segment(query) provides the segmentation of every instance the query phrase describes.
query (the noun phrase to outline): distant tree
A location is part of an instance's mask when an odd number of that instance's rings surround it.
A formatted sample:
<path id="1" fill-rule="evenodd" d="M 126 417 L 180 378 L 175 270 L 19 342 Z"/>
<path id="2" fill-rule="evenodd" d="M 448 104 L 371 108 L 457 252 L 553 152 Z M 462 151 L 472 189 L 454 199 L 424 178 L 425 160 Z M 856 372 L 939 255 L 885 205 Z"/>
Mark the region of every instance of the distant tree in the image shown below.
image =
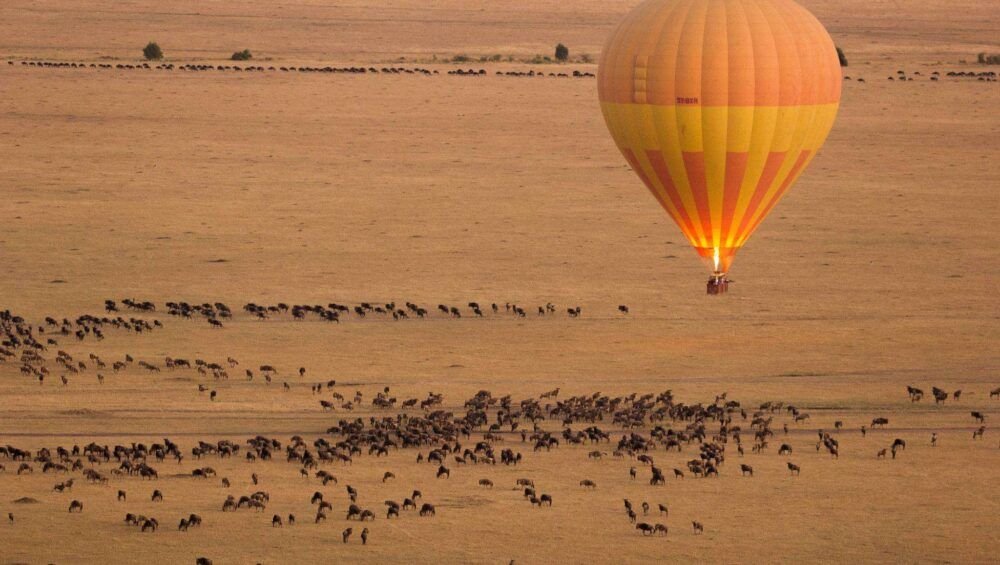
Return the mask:
<path id="1" fill-rule="evenodd" d="M 1000 55 L 994 54 L 983 53 L 979 53 L 977 57 L 977 62 L 980 64 L 993 65 L 1000 64 Z"/>
<path id="2" fill-rule="evenodd" d="M 161 60 L 163 57 L 163 51 L 157 43 L 153 42 L 150 42 L 144 47 L 143 52 L 145 59 L 150 60 Z"/>
<path id="3" fill-rule="evenodd" d="M 564 44 L 560 43 L 555 47 L 555 56 L 556 60 L 561 61 L 566 61 L 569 57 L 569 50 Z"/>
<path id="4" fill-rule="evenodd" d="M 235 61 L 246 61 L 252 59 L 252 55 L 249 49 L 244 49 L 244 50 L 232 53 L 231 59 Z"/>
<path id="5" fill-rule="evenodd" d="M 848 62 L 846 56 L 843 51 L 840 47 L 836 47 L 836 51 L 838 56 L 839 62 L 841 67 L 848 67 Z"/>

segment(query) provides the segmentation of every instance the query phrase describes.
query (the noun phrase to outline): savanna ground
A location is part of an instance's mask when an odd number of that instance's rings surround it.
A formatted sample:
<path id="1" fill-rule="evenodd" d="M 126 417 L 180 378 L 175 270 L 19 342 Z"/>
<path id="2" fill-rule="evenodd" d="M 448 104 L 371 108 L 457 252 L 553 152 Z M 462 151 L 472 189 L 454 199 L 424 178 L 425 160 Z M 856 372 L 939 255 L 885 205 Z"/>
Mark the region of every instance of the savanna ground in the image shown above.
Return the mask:
<path id="1" fill-rule="evenodd" d="M 450 464 L 452 478 L 438 480 L 411 448 L 331 467 L 341 486 L 324 488 L 285 461 L 165 461 L 155 486 L 134 477 L 52 493 L 61 475 L 15 475 L 11 461 L 0 475 L 0 511 L 15 513 L 15 524 L 0 523 L 0 562 L 190 562 L 203 554 L 218 563 L 329 561 L 399 562 L 864 561 L 992 562 L 1000 549 L 996 418 L 998 307 L 998 84 L 954 79 L 929 82 L 930 72 L 976 70 L 975 53 L 995 50 L 996 12 L 985 2 L 803 2 L 825 23 L 850 60 L 845 83 L 840 116 L 823 151 L 734 262 L 734 290 L 724 298 L 704 296 L 705 268 L 626 166 L 604 130 L 593 79 L 496 78 L 494 70 L 594 71 L 593 65 L 464 64 L 489 71 L 483 78 L 445 76 L 455 65 L 432 62 L 461 54 L 529 58 L 562 41 L 574 55 L 598 53 L 605 36 L 633 2 L 429 3 L 344 3 L 51 2 L 42 7 L 14 0 L 0 3 L 0 59 L 135 63 L 142 44 L 155 39 L 174 63 L 220 63 L 232 52 L 249 47 L 260 65 L 417 65 L 441 70 L 441 76 L 133 71 L 0 66 L 0 305 L 33 321 L 101 313 L 105 298 L 243 304 L 412 301 L 422 305 L 515 302 L 528 307 L 528 316 L 417 320 L 255 321 L 241 313 L 222 330 L 156 313 L 165 329 L 137 336 L 111 330 L 104 341 L 60 339 L 60 347 L 79 359 L 132 357 L 161 364 L 165 356 L 276 365 L 282 374 L 270 385 L 237 377 L 219 383 L 186 369 L 150 375 L 133 367 L 98 383 L 92 368 L 61 383 L 22 377 L 15 362 L 0 363 L 0 444 L 29 448 L 174 440 L 187 452 L 196 441 L 301 434 L 310 442 L 341 418 L 389 414 L 366 405 L 385 385 L 400 399 L 441 392 L 450 411 L 481 388 L 519 400 L 558 387 L 566 395 L 674 392 L 679 401 L 711 403 L 723 391 L 750 408 L 770 399 L 794 404 L 812 417 L 775 438 L 769 451 L 738 459 L 730 448 L 720 479 L 684 479 L 649 487 L 647 469 L 630 459 L 588 460 L 589 445 L 536 453 L 514 435 L 501 444 L 526 454 L 519 467 Z M 359 488 L 361 505 L 379 511 L 368 546 L 340 543 L 346 483 Z M 626 519 L 621 498 L 670 505 L 668 538 L 643 538 Z M 437 517 L 384 520 L 382 499 L 401 499 L 415 487 L 438 506 Z M 365 407 L 324 413 L 308 385 L 329 379 L 347 396 L 363 391 Z M 269 491 L 268 512 L 220 513 L 225 495 Z M 959 401 L 909 403 L 904 386 L 964 391 Z M 535 509 L 512 487 L 518 477 L 531 477 L 556 503 Z M 839 460 L 814 450 L 817 429 L 830 430 L 844 420 Z M 144 535 L 120 522 L 126 511 L 157 516 L 163 528 Z M 323 489 L 335 508 L 326 524 L 313 525 L 309 495 Z M 234 482 L 232 488 L 179 476 L 207 463 Z M 877 461 L 874 453 L 899 436 L 910 444 L 897 460 Z M 803 474 L 791 478 L 775 448 L 790 442 Z M 696 455 L 692 446 L 680 454 L 651 453 L 667 471 Z M 206 519 L 202 528 L 176 533 L 176 520 L 194 511 Z M 858 428 L 878 415 L 890 418 L 890 427 L 862 438 Z M 985 439 L 972 441 L 972 409 L 987 416 Z M 298 515 L 296 527 L 270 528 L 272 513 Z M 557 303 L 559 315 L 537 318 L 535 305 Z M 71 498 L 86 503 L 81 516 L 65 512 Z M 196 390 L 199 382 L 219 391 L 215 403 Z M 738 462 L 754 465 L 755 478 L 739 477 Z M 901 68 L 915 81 L 886 81 Z M 705 523 L 705 535 L 692 535 L 690 520 Z M 577 485 L 585 477 L 599 483 L 592 493 Z M 164 491 L 164 503 L 148 501 L 153 487 Z M 578 304 L 583 316 L 570 320 L 564 309 Z M 129 491 L 129 503 L 115 502 L 118 488 Z M 491 491 L 476 486 L 486 476 L 497 484 Z M 39 504 L 12 504 L 25 495 Z"/>

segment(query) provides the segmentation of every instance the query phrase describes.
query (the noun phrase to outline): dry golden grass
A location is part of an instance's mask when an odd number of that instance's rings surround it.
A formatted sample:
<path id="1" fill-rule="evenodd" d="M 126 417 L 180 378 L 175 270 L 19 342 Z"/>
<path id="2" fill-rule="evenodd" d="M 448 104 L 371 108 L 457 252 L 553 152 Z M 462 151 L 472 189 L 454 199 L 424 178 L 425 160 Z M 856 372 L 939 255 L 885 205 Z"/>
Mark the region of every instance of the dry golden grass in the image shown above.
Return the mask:
<path id="1" fill-rule="evenodd" d="M 732 452 L 719 479 L 670 480 L 662 488 L 628 480 L 629 459 L 590 461 L 588 445 L 537 453 L 510 436 L 526 459 L 520 468 L 451 465 L 452 479 L 438 481 L 411 449 L 331 468 L 341 486 L 324 489 L 286 462 L 164 462 L 156 485 L 129 478 L 52 493 L 59 476 L 16 476 L 10 461 L 0 476 L 0 515 L 14 511 L 16 524 L 0 523 L 0 562 L 191 562 L 201 554 L 220 562 L 631 562 L 711 560 L 729 562 L 993 562 L 1000 546 L 996 432 L 974 443 L 969 410 L 985 411 L 990 427 L 1000 414 L 987 392 L 997 386 L 998 175 L 996 83 L 926 79 L 931 72 L 975 69 L 958 63 L 988 48 L 997 19 L 987 2 L 923 0 L 902 4 L 853 0 L 843 3 L 807 2 L 847 52 L 854 81 L 846 82 L 841 113 L 827 146 L 735 261 L 733 293 L 721 299 L 703 296 L 704 268 L 628 169 L 605 132 L 591 79 L 518 79 L 491 76 L 495 69 L 528 69 L 524 64 L 490 65 L 485 78 L 110 71 L 0 66 L 0 306 L 37 320 L 99 313 L 104 298 L 229 303 L 411 301 L 427 306 L 511 301 L 530 306 L 528 319 L 365 321 L 253 321 L 241 314 L 222 331 L 161 314 L 162 332 L 59 345 L 78 358 L 132 356 L 161 364 L 164 356 L 274 364 L 284 373 L 272 385 L 235 378 L 215 384 L 191 371 L 110 374 L 99 386 L 92 371 L 41 384 L 20 375 L 14 363 L 0 363 L 0 443 L 26 447 L 175 439 L 187 453 L 198 438 L 243 440 L 255 434 L 316 437 L 345 414 L 322 412 L 308 385 L 333 378 L 345 395 L 360 389 L 369 399 L 386 385 L 400 398 L 443 392 L 449 410 L 482 388 L 522 399 L 562 386 L 562 395 L 674 391 L 681 402 L 710 402 L 722 391 L 750 407 L 771 399 L 793 403 L 813 416 L 788 434 L 803 475 L 791 478 L 776 450 L 744 456 L 758 476 L 742 479 Z M 606 34 L 632 2 L 434 3 L 250 3 L 50 2 L 43 8 L 17 0 L 0 3 L 0 58 L 135 62 L 144 43 L 156 39 L 173 62 L 215 62 L 248 47 L 261 64 L 367 64 L 467 54 L 529 57 L 565 42 L 574 54 L 597 54 Z M 226 492 L 217 482 L 174 477 L 206 463 L 233 480 L 232 494 L 249 493 L 252 470 L 272 497 L 266 513 L 219 513 Z M 340 542 L 346 483 L 359 487 L 362 505 L 379 511 L 368 547 Z M 642 538 L 625 519 L 621 498 L 670 504 L 669 537 Z M 385 521 L 381 500 L 400 499 L 415 487 L 439 507 L 436 518 Z M 960 402 L 910 404 L 903 388 L 907 384 L 965 391 Z M 524 475 L 556 499 L 552 508 L 532 508 L 512 487 Z M 839 461 L 813 450 L 817 429 L 829 430 L 843 419 Z M 314 490 L 328 490 L 336 508 L 327 524 L 314 525 L 308 499 Z M 126 511 L 160 518 L 162 531 L 146 536 L 120 523 Z M 875 451 L 905 437 L 910 446 L 896 461 L 875 461 Z M 681 454 L 652 453 L 667 472 L 694 456 L 693 446 Z M 193 511 L 206 518 L 203 528 L 178 534 L 175 521 Z M 891 428 L 862 437 L 857 428 L 884 414 Z M 300 524 L 273 531 L 270 515 L 291 512 Z M 537 319 L 533 307 L 551 300 L 560 307 L 555 318 Z M 905 85 L 884 80 L 900 68 L 923 74 Z M 196 391 L 198 382 L 219 390 L 216 403 Z M 86 505 L 82 516 L 65 512 L 74 497 Z M 692 536 L 690 520 L 704 522 L 706 535 Z M 575 304 L 584 308 L 580 320 L 561 314 Z M 164 491 L 164 503 L 148 502 L 153 487 Z M 577 486 L 584 477 L 599 483 L 592 493 Z M 23 495 L 40 500 L 35 506 L 11 503 Z M 497 483 L 491 491 L 475 485 L 484 476 Z M 129 503 L 115 502 L 117 488 L 128 490 Z M 398 479 L 381 484 L 386 469 Z"/>

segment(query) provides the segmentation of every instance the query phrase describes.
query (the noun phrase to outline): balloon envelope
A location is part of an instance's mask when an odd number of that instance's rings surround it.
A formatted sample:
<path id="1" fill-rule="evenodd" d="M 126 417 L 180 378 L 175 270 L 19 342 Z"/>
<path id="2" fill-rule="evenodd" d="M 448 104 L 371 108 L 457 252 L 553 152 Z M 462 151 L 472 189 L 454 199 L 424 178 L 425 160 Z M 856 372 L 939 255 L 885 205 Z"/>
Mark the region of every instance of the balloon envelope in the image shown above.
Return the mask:
<path id="1" fill-rule="evenodd" d="M 815 17 L 792 0 L 648 0 L 630 12 L 608 39 L 598 65 L 598 94 L 608 129 L 627 161 L 702 257 L 712 261 L 715 271 L 727 272 L 734 255 L 811 161 L 832 127 L 839 104 L 842 77 L 833 40 Z"/>

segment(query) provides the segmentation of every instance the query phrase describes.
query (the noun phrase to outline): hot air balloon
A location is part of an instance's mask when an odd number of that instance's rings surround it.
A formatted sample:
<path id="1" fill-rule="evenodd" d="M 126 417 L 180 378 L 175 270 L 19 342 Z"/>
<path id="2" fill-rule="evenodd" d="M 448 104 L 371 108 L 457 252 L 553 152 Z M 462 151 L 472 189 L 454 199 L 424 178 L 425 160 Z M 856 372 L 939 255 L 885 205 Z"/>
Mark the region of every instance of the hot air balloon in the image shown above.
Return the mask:
<path id="1" fill-rule="evenodd" d="M 841 82 L 838 54 L 831 38 L 817 18 L 791 0 L 648 0 L 631 11 L 611 35 L 600 57 L 598 72 L 598 94 L 607 127 L 625 159 L 713 271 L 707 288 L 711 295 L 727 291 L 727 275 L 735 255 L 814 157 L 832 127 L 839 105 Z"/>

